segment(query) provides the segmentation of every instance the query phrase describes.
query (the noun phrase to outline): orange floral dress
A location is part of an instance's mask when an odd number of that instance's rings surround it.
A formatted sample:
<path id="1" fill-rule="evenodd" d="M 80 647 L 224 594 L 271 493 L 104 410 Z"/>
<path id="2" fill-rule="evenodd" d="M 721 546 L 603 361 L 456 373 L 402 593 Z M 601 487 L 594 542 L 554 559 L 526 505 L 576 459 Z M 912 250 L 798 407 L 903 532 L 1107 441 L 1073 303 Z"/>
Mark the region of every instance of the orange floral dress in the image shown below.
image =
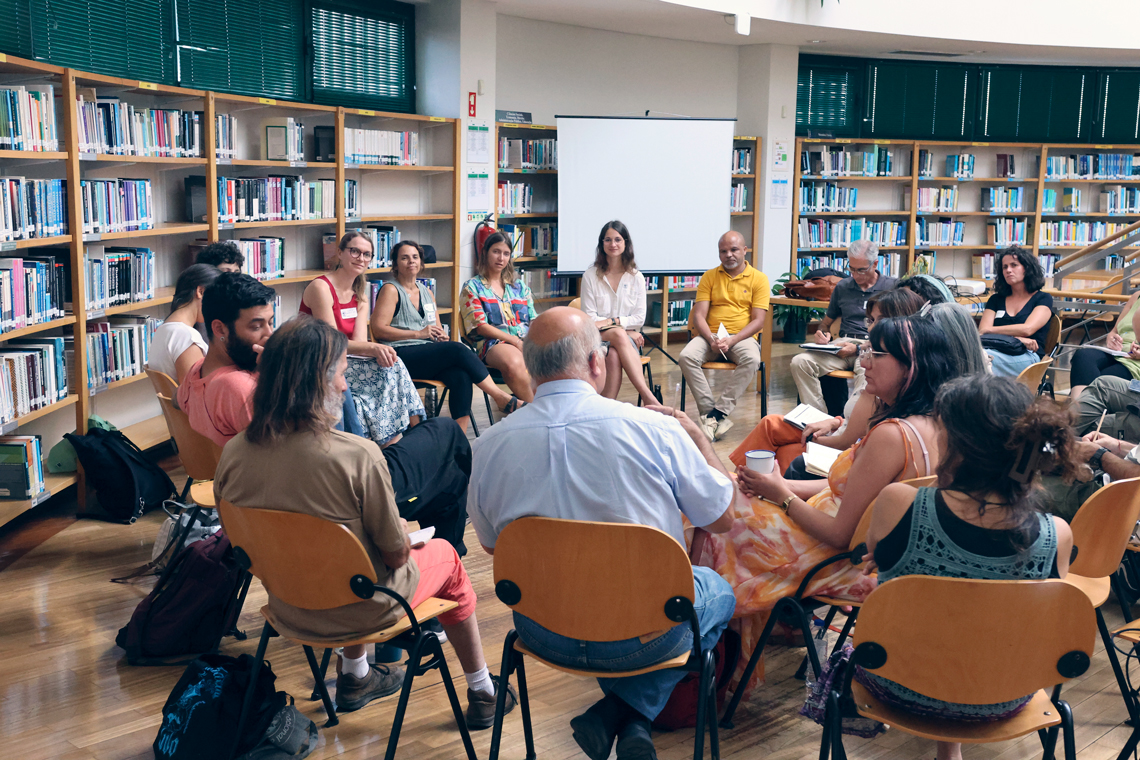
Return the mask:
<path id="1" fill-rule="evenodd" d="M 738 627 L 742 640 L 743 655 L 738 676 L 754 649 L 777 600 L 793 594 L 808 572 L 814 565 L 838 553 L 836 549 L 808 534 L 776 505 L 757 498 L 751 498 L 748 511 L 737 513 L 733 527 L 727 533 L 707 535 L 700 557 L 694 558 L 694 563 L 714 569 L 732 585 L 736 598 L 733 626 Z M 875 579 L 864 575 L 861 568 L 842 561 L 829 566 L 816 575 L 808 586 L 807 594 L 862 600 L 875 586 Z M 827 487 L 807 500 L 808 505 L 833 516 L 838 512 L 852 464 L 865 438 L 837 457 L 829 472 Z M 920 465 L 913 456 L 910 437 L 904 431 L 909 424 L 890 418 L 878 424 L 902 424 L 906 446 L 906 462 L 901 474 L 905 474 L 913 462 L 923 476 L 929 472 L 929 462 Z M 762 680 L 764 671 L 761 659 L 749 688 Z M 926 459 L 925 446 L 921 455 Z"/>

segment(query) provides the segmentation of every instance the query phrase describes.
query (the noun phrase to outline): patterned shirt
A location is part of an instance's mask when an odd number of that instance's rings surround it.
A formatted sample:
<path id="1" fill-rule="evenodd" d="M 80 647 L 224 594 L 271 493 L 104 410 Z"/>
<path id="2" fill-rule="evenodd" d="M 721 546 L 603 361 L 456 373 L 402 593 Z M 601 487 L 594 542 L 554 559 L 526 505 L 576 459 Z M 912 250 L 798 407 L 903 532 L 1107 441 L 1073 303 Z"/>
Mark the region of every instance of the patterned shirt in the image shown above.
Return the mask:
<path id="1" fill-rule="evenodd" d="M 492 290 L 488 281 L 481 276 L 477 276 L 464 283 L 461 310 L 464 334 L 479 347 L 488 339 L 474 332 L 478 326 L 488 324 L 513 336 L 524 337 L 530 322 L 537 316 L 530 288 L 520 279 L 504 286 L 504 294 L 502 299 Z"/>

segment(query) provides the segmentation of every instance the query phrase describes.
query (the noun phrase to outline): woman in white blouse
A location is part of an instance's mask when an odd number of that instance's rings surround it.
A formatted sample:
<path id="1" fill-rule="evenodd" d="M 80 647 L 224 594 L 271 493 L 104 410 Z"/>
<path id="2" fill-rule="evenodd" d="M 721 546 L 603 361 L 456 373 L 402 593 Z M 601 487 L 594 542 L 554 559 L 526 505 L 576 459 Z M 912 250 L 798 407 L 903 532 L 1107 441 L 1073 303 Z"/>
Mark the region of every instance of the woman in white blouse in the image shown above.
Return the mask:
<path id="1" fill-rule="evenodd" d="M 602 332 L 603 348 L 607 349 L 606 359 L 607 375 L 602 395 L 607 398 L 616 398 L 622 382 L 622 369 L 630 379 L 645 405 L 659 403 L 644 379 L 639 351 L 645 341 L 639 329 L 644 325 L 646 310 L 646 294 L 645 279 L 636 269 L 633 245 L 627 228 L 622 222 L 614 220 L 606 224 L 600 233 L 594 265 L 587 269 L 581 280 L 581 306 Z"/>
<path id="2" fill-rule="evenodd" d="M 194 325 L 203 321 L 201 308 L 204 291 L 221 273 L 215 266 L 207 264 L 194 264 L 182 272 L 176 283 L 170 315 L 154 332 L 148 354 L 148 369 L 164 373 L 180 384 L 192 366 L 205 356 L 207 344 Z"/>

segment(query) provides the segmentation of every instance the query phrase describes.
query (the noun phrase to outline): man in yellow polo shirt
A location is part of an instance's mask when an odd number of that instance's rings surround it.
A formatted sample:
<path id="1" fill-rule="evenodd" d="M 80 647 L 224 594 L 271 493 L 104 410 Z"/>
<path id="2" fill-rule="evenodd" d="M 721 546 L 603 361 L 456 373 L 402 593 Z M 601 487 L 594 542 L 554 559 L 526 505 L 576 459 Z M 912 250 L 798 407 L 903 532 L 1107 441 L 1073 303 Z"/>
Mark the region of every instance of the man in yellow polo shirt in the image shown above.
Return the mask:
<path id="1" fill-rule="evenodd" d="M 734 230 L 721 236 L 718 244 L 721 266 L 704 273 L 699 283 L 693 313 L 693 320 L 698 335 L 681 351 L 679 364 L 697 402 L 699 413 L 698 422 L 710 440 L 719 440 L 734 424 L 729 418 L 739 397 L 759 370 L 761 359 L 760 347 L 756 337 L 764 327 L 769 304 L 770 290 L 768 277 L 747 263 L 747 249 L 743 237 Z M 718 398 L 714 399 L 712 390 L 701 366 L 705 362 L 727 359 L 738 364 Z M 725 339 L 716 337 L 722 323 L 728 335 Z"/>

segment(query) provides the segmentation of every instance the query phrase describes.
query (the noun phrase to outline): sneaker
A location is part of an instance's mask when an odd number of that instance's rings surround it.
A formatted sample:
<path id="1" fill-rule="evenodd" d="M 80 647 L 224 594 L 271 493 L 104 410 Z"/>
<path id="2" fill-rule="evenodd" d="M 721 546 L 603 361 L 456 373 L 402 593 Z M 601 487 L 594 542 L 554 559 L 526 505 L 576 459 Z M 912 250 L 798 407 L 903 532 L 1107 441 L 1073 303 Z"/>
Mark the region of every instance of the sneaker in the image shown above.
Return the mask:
<path id="1" fill-rule="evenodd" d="M 493 725 L 495 714 L 497 698 L 497 679 L 496 682 L 496 696 L 487 695 L 482 692 L 476 692 L 468 688 L 467 692 L 468 706 L 466 713 L 466 724 L 469 730 L 479 730 L 489 728 Z M 504 715 L 510 713 L 518 703 L 518 696 L 515 688 L 508 683 Z"/>
<path id="2" fill-rule="evenodd" d="M 715 436 L 718 423 L 714 416 L 709 415 L 709 416 L 698 417 L 698 424 L 708 437 L 710 442 L 715 441 Z"/>
<path id="3" fill-rule="evenodd" d="M 725 417 L 718 422 L 717 422 L 714 436 L 714 440 L 720 440 L 734 425 L 733 421 L 728 417 Z"/>
<path id="4" fill-rule="evenodd" d="M 421 628 L 426 632 L 434 632 L 441 644 L 447 643 L 448 639 L 447 635 L 437 617 L 424 622 L 421 624 Z"/>
<path id="5" fill-rule="evenodd" d="M 342 673 L 337 677 L 336 688 L 336 709 L 340 712 L 352 712 L 360 709 L 372 701 L 392 694 L 400 690 L 405 674 L 402 668 L 394 668 L 384 665 L 371 665 L 367 676 L 359 678 L 347 673 Z"/>
<path id="6" fill-rule="evenodd" d="M 649 722 L 643 718 L 632 720 L 619 732 L 617 740 L 616 753 L 618 760 L 658 760 L 652 740 Z"/>

